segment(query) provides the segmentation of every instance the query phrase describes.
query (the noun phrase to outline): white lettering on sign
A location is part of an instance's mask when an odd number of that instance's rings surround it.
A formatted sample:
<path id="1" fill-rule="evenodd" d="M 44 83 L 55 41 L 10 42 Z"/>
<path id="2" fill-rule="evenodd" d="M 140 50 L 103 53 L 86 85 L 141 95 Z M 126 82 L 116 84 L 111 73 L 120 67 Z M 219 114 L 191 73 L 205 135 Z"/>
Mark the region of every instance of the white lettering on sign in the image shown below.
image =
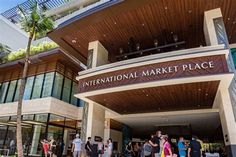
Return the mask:
<path id="1" fill-rule="evenodd" d="M 214 68 L 214 63 L 213 61 L 209 61 L 209 62 L 196 63 L 184 64 L 180 66 L 181 65 L 177 65 L 165 67 L 159 67 L 141 71 L 142 72 L 133 72 L 115 75 L 103 78 L 99 78 L 92 80 L 84 82 L 83 83 L 83 87 L 87 87 L 92 86 L 99 85 L 107 83 L 125 80 L 135 79 L 139 77 L 147 77 L 161 75 L 165 74 L 176 73 L 179 71 L 183 71 L 183 72 L 187 71 L 191 71 L 202 70 L 210 69 Z"/>

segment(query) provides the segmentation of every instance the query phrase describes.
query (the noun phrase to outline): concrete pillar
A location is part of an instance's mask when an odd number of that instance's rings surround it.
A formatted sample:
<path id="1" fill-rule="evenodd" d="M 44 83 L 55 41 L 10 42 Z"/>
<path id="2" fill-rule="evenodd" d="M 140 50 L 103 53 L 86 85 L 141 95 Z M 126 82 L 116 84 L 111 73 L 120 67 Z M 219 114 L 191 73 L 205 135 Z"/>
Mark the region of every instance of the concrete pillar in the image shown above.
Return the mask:
<path id="1" fill-rule="evenodd" d="M 41 127 L 43 126 L 39 125 L 34 125 L 33 137 L 32 142 L 31 149 L 30 150 L 30 154 L 37 154 L 38 146 L 40 142 Z"/>
<path id="2" fill-rule="evenodd" d="M 99 105 L 95 103 L 91 102 L 87 105 L 89 105 L 88 110 L 87 121 L 87 125 L 86 140 L 89 137 L 93 138 L 91 139 L 93 140 L 95 136 L 98 136 L 104 139 L 104 133 L 105 125 L 104 127 L 105 119 L 105 109 Z"/>
<path id="3" fill-rule="evenodd" d="M 227 155 L 229 157 L 236 157 L 236 123 L 232 107 L 232 103 L 229 92 L 228 88 L 224 87 L 221 86 L 218 97 L 219 96 L 221 97 L 221 101 L 219 101 L 219 111 L 223 133 L 225 143 L 226 147 Z"/>
<path id="4" fill-rule="evenodd" d="M 223 20 L 222 14 L 220 8 L 216 8 L 218 9 L 215 9 L 204 12 L 204 31 L 205 39 L 207 46 L 222 44 L 225 44 L 227 47 L 228 45 L 228 41 L 226 32 Z"/>
<path id="5" fill-rule="evenodd" d="M 108 140 L 111 136 L 110 131 L 111 131 L 110 126 L 110 118 L 105 118 L 104 127 L 104 140 Z"/>
<path id="6" fill-rule="evenodd" d="M 99 41 L 92 41 L 94 42 L 90 42 L 88 48 L 88 56 L 87 65 L 88 69 L 90 68 L 94 68 L 99 66 L 104 65 L 108 63 L 108 52 Z"/>
<path id="7" fill-rule="evenodd" d="M 83 114 L 82 131 L 81 130 L 82 137 L 85 142 L 88 137 L 91 137 L 92 139 L 93 140 L 95 136 L 99 136 L 103 138 L 104 138 L 105 109 L 99 105 L 93 102 L 86 102 L 84 108 Z M 108 52 L 104 47 L 99 41 L 92 41 L 94 42 L 90 42 L 88 48 L 88 52 L 87 67 L 88 69 L 97 67 L 108 63 Z"/>

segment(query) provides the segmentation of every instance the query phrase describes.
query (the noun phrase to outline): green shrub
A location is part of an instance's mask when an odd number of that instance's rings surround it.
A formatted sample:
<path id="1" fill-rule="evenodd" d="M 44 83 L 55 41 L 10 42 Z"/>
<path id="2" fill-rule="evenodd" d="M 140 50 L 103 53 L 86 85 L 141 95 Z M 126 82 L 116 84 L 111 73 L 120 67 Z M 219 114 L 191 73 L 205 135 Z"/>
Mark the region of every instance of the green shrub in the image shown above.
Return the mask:
<path id="1" fill-rule="evenodd" d="M 33 44 L 31 47 L 30 55 L 34 55 L 39 53 L 47 51 L 55 48 L 59 46 L 54 42 L 42 42 L 35 46 Z M 6 58 L 5 62 L 13 61 L 24 57 L 26 52 L 26 49 L 19 49 L 16 51 L 14 51 L 8 54 Z"/>

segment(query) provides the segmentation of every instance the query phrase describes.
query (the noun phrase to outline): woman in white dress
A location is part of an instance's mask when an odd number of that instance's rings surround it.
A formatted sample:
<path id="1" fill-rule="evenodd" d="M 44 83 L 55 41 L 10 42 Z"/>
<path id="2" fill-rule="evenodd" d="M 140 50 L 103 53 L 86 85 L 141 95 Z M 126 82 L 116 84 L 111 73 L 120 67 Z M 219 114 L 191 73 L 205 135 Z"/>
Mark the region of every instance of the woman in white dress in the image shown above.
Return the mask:
<path id="1" fill-rule="evenodd" d="M 112 139 L 110 138 L 109 137 L 108 144 L 108 148 L 107 149 L 108 153 L 108 157 L 112 157 L 113 147 Z"/>

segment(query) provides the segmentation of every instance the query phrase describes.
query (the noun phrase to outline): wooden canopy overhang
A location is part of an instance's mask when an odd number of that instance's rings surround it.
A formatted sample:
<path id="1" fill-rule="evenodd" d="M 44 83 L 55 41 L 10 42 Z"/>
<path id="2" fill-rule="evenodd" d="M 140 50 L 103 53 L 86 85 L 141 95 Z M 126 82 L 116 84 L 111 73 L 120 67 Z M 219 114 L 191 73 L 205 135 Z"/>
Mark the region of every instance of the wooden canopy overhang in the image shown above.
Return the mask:
<path id="1" fill-rule="evenodd" d="M 115 56 L 119 54 L 119 48 L 127 49 L 128 42 L 132 37 L 136 43 L 140 43 L 141 50 L 153 46 L 153 40 L 156 39 L 162 44 L 171 43 L 173 40 L 173 34 L 177 35 L 179 41 L 186 41 L 185 48 L 199 47 L 199 45 L 205 45 L 205 41 L 203 33 L 203 16 L 205 11 L 217 8 L 221 8 L 230 43 L 234 43 L 236 40 L 236 27 L 233 27 L 236 23 L 235 11 L 236 3 L 232 0 L 184 0 L 123 0 L 111 0 L 88 10 L 72 18 L 58 26 L 58 27 L 47 35 L 66 51 L 80 60 L 81 62 L 86 63 L 88 48 L 88 43 L 92 41 L 99 40 L 109 52 L 109 61 L 115 61 Z"/>

